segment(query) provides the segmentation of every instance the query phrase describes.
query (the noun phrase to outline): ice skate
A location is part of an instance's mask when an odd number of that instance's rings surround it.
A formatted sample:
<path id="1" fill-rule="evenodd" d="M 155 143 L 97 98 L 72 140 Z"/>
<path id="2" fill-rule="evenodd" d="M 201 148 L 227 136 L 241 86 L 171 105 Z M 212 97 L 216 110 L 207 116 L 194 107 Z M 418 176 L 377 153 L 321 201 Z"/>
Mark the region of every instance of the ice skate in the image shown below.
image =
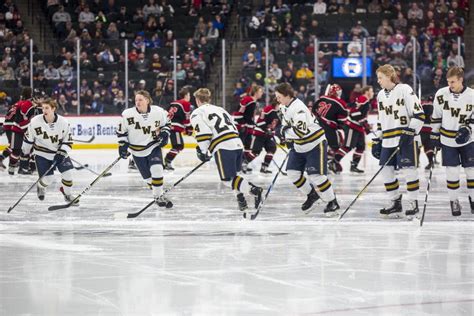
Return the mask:
<path id="1" fill-rule="evenodd" d="M 159 207 L 171 208 L 173 207 L 173 203 L 164 196 L 163 195 L 159 197 L 155 197 L 155 201 Z"/>
<path id="2" fill-rule="evenodd" d="M 21 168 L 19 168 L 18 173 L 20 175 L 32 175 L 33 172 L 29 169 Z"/>
<path id="3" fill-rule="evenodd" d="M 351 161 L 351 166 L 350 171 L 354 173 L 364 173 L 364 170 L 362 170 L 357 167 L 358 163 L 352 162 Z"/>
<path id="4" fill-rule="evenodd" d="M 401 199 L 402 201 L 402 197 L 401 195 L 396 199 L 391 201 L 391 204 L 387 207 L 380 210 L 380 214 L 388 218 L 399 218 L 403 210 L 402 208 L 402 204 Z"/>
<path id="5" fill-rule="evenodd" d="M 252 184 L 249 184 L 252 186 L 250 192 L 251 190 L 251 194 L 255 196 L 255 208 L 256 210 L 259 206 L 262 200 L 262 196 L 263 190 L 261 187 L 256 186 Z"/>
<path id="6" fill-rule="evenodd" d="M 470 196 L 469 197 L 470 206 L 471 210 L 471 214 L 474 214 L 474 202 Z"/>
<path id="7" fill-rule="evenodd" d="M 63 195 L 64 196 L 64 200 L 68 203 L 71 203 L 74 199 L 74 197 L 70 194 L 66 194 L 63 187 L 60 187 L 60 191 Z M 74 206 L 79 206 L 79 199 L 78 199 L 71 205 Z"/>
<path id="8" fill-rule="evenodd" d="M 331 217 L 339 215 L 337 211 L 340 207 L 338 203 L 336 198 L 335 198 L 327 204 L 324 210 L 324 214 L 328 217 Z"/>
<path id="9" fill-rule="evenodd" d="M 302 204 L 301 208 L 303 212 L 307 214 L 311 212 L 311 209 L 315 202 L 319 200 L 320 198 L 318 194 L 313 187 L 312 188 L 311 192 L 307 195 L 307 197 L 306 201 Z"/>
<path id="10" fill-rule="evenodd" d="M 265 174 L 270 174 L 273 172 L 267 168 L 269 167 L 267 166 L 262 165 L 260 171 L 260 173 Z"/>
<path id="11" fill-rule="evenodd" d="M 451 211 L 453 216 L 458 217 L 456 216 L 461 216 L 461 209 L 462 209 L 460 204 L 458 200 L 454 200 L 456 201 L 450 201 Z M 472 203 L 471 205 L 471 212 L 472 210 Z"/>
<path id="12" fill-rule="evenodd" d="M 164 166 L 163 164 L 164 170 L 170 171 L 174 171 L 175 169 L 172 167 L 171 162 L 164 161 Z"/>
<path id="13" fill-rule="evenodd" d="M 410 209 L 409 209 L 405 211 L 405 214 L 409 220 L 413 219 L 414 216 L 418 217 L 419 215 L 418 201 L 416 200 L 410 202 Z"/>
<path id="14" fill-rule="evenodd" d="M 43 187 L 38 184 L 37 185 L 37 195 L 39 200 L 43 201 L 45 197 L 45 187 Z"/>
<path id="15" fill-rule="evenodd" d="M 245 212 L 248 208 L 247 202 L 243 193 L 238 193 L 237 196 L 238 206 L 240 211 Z"/>

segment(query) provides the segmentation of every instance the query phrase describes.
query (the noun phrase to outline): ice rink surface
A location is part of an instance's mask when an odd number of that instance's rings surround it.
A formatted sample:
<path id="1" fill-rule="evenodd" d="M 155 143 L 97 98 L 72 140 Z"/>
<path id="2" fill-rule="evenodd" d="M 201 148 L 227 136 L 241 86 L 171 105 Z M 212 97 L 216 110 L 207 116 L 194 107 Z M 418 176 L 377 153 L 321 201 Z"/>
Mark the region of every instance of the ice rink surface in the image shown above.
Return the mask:
<path id="1" fill-rule="evenodd" d="M 424 225 L 420 230 L 418 221 L 380 219 L 377 210 L 386 205 L 383 181 L 377 179 L 341 221 L 323 216 L 321 203 L 307 216 L 299 210 L 304 198 L 284 176 L 280 177 L 256 221 L 244 221 L 231 190 L 220 185 L 214 163 L 204 166 L 169 193 L 175 207 L 167 210 L 153 206 L 136 219 L 116 220 L 114 214 L 124 212 L 136 212 L 151 201 L 151 191 L 147 190 L 138 173 L 128 173 L 126 160 L 112 170 L 113 175 L 101 180 L 82 198 L 80 206 L 50 213 L 47 206 L 64 203 L 59 190 L 60 176 L 48 190 L 45 201 L 39 201 L 34 190 L 8 215 L 6 211 L 37 178 L 30 176 L 12 177 L 0 172 L 0 191 L 2 203 L 0 210 L 0 315 L 474 315 L 474 217 L 469 210 L 464 175 L 461 179 L 462 216 L 456 219 L 451 216 L 443 168 L 435 168 Z M 376 163 L 367 153 L 360 166 L 367 171 L 363 176 L 347 172 L 331 177 L 342 210 L 346 208 L 359 191 L 378 169 Z M 116 158 L 116 150 L 74 150 L 71 156 L 99 173 Z M 199 163 L 192 150 L 187 150 L 176 159 L 174 172 L 165 174 L 165 187 L 169 186 Z M 77 170 L 74 182 L 74 192 L 80 193 L 96 176 L 87 170 Z M 248 180 L 267 188 L 274 175 L 262 176 L 255 170 Z M 418 202 L 422 208 L 429 173 L 420 168 L 421 188 Z M 281 153 L 274 158 L 279 163 L 284 159 Z M 257 160 L 254 170 L 261 166 Z"/>

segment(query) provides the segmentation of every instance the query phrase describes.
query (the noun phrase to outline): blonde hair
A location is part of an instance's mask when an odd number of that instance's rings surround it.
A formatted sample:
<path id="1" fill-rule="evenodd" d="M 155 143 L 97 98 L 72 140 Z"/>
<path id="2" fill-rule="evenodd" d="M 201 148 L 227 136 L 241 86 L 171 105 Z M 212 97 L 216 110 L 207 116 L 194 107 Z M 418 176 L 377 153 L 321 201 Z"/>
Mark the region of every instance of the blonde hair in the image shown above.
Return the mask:
<path id="1" fill-rule="evenodd" d="M 58 106 L 57 101 L 51 98 L 47 98 L 43 100 L 42 99 L 40 104 L 42 105 L 46 104 L 50 106 L 52 109 L 56 110 Z"/>
<path id="2" fill-rule="evenodd" d="M 455 76 L 458 78 L 463 78 L 464 76 L 464 72 L 463 68 L 455 66 L 456 67 L 452 67 L 447 71 L 446 78 L 455 77 Z"/>
<path id="3" fill-rule="evenodd" d="M 381 73 L 390 78 L 390 80 L 394 83 L 398 83 L 398 77 L 395 69 L 392 65 L 386 64 L 381 66 L 376 70 L 376 73 Z"/>
<path id="4" fill-rule="evenodd" d="M 152 98 L 149 92 L 145 90 L 139 90 L 135 92 L 135 97 L 136 95 L 140 95 L 142 96 L 146 99 L 148 100 L 148 105 L 151 105 L 152 103 Z"/>
<path id="5" fill-rule="evenodd" d="M 201 88 L 197 90 L 193 93 L 194 97 L 203 103 L 209 103 L 211 99 L 211 93 L 209 89 L 205 88 Z"/>

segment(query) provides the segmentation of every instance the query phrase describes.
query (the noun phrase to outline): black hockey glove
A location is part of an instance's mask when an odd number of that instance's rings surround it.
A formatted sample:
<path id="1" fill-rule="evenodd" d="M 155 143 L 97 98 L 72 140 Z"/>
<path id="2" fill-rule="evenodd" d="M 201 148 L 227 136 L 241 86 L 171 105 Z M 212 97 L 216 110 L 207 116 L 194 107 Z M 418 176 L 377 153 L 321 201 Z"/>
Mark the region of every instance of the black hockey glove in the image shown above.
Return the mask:
<path id="1" fill-rule="evenodd" d="M 127 159 L 129 155 L 130 155 L 128 151 L 129 143 L 125 142 L 120 142 L 119 145 L 119 156 L 123 159 Z"/>
<path id="2" fill-rule="evenodd" d="M 467 143 L 470 140 L 472 131 L 471 132 L 471 128 L 468 126 L 464 126 L 460 127 L 456 134 L 455 140 L 457 144 L 463 144 Z"/>
<path id="3" fill-rule="evenodd" d="M 163 147 L 168 143 L 169 135 L 169 131 L 167 129 L 160 131 L 160 132 L 155 139 L 159 147 Z"/>
<path id="4" fill-rule="evenodd" d="M 372 145 L 371 152 L 374 158 L 379 159 L 380 159 L 381 152 L 382 148 L 382 143 L 380 139 L 378 138 L 374 138 L 376 139 L 372 139 Z"/>
<path id="5" fill-rule="evenodd" d="M 199 146 L 196 147 L 196 152 L 198 159 L 202 161 L 202 162 L 206 162 L 210 160 L 211 158 L 211 156 L 206 153 L 208 152 L 204 153 L 202 152 Z"/>
<path id="6" fill-rule="evenodd" d="M 58 166 L 59 165 L 64 161 L 65 157 L 66 157 L 64 153 L 56 153 L 54 157 L 53 162 L 54 163 Z"/>
<path id="7" fill-rule="evenodd" d="M 4 123 L 0 123 L 0 136 L 4 133 L 3 124 Z"/>
<path id="8" fill-rule="evenodd" d="M 276 136 L 283 142 L 285 142 L 286 138 L 286 132 L 292 127 L 284 125 L 280 125 L 280 126 L 276 128 Z"/>
<path id="9" fill-rule="evenodd" d="M 439 150 L 441 148 L 440 135 L 438 134 L 430 134 L 430 139 L 434 148 L 437 148 Z"/>
<path id="10" fill-rule="evenodd" d="M 399 147 L 405 147 L 412 146 L 413 144 L 415 133 L 416 132 L 412 129 L 405 129 L 407 130 L 403 130 L 401 136 L 400 135 Z"/>

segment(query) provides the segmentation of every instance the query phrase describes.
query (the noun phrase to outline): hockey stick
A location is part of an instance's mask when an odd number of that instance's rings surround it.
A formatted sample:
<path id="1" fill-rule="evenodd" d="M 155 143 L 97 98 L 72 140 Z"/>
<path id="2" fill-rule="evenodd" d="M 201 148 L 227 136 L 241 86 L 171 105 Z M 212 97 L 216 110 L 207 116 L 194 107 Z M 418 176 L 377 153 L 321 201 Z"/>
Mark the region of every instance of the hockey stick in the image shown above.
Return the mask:
<path id="1" fill-rule="evenodd" d="M 205 161 L 204 161 L 199 164 L 177 181 L 170 187 L 165 190 L 164 191 L 161 195 L 160 197 L 165 195 L 180 183 L 183 181 L 202 166 L 207 162 Z M 135 218 L 137 217 L 145 211 L 151 206 L 157 202 L 153 200 L 143 208 L 139 211 L 135 213 L 128 213 L 126 217 L 127 218 Z"/>
<path id="2" fill-rule="evenodd" d="M 428 180 L 426 193 L 424 202 L 423 209 L 420 221 L 420 227 L 423 225 L 427 204 L 431 182 L 434 167 L 434 163 L 433 163 L 430 168 L 430 172 Z M 434 156 L 436 156 L 437 152 L 437 148 L 435 146 L 434 152 Z"/>
<path id="3" fill-rule="evenodd" d="M 119 157 L 113 162 L 100 174 L 77 196 L 71 201 L 67 204 L 61 205 L 54 205 L 49 207 L 48 209 L 49 211 L 53 211 L 61 209 L 68 208 L 79 200 L 80 197 L 90 190 L 95 183 L 99 181 L 100 178 L 105 177 L 108 171 L 123 158 Z"/>
<path id="4" fill-rule="evenodd" d="M 103 175 L 98 173 L 93 170 L 89 168 L 87 164 L 82 164 L 76 160 L 72 158 L 70 158 L 72 161 L 79 165 L 79 166 L 80 167 L 74 168 L 78 170 L 85 169 L 96 175 L 100 175 L 104 177 L 107 177 L 112 175 L 113 174 L 109 172 Z"/>
<path id="5" fill-rule="evenodd" d="M 382 170 L 395 156 L 400 150 L 400 147 L 396 147 L 398 148 L 391 154 L 387 160 L 379 169 L 366 185 L 364 187 L 357 195 L 354 199 L 344 211 L 339 216 L 338 220 L 341 220 L 343 216 L 347 213 L 350 208 L 364 192 L 367 188 Z"/>
<path id="6" fill-rule="evenodd" d="M 260 203 L 255 213 L 250 215 L 250 220 L 255 220 L 259 214 L 264 205 L 264 203 L 267 199 L 278 177 L 281 172 L 284 165 L 289 156 L 289 151 L 282 163 L 279 167 L 279 169 L 268 188 L 264 198 Z M 246 214 L 244 211 L 243 216 L 245 218 L 247 218 Z"/>
<path id="7" fill-rule="evenodd" d="M 89 140 L 85 140 L 73 139 L 73 142 L 82 143 L 90 143 L 95 139 L 95 135 L 93 135 Z"/>
<path id="8" fill-rule="evenodd" d="M 28 189 L 20 198 L 18 201 L 7 210 L 7 213 L 10 213 L 20 202 L 34 186 L 46 176 L 49 172 L 55 168 L 57 164 L 54 161 L 53 163 L 42 176 L 37 179 Z"/>

